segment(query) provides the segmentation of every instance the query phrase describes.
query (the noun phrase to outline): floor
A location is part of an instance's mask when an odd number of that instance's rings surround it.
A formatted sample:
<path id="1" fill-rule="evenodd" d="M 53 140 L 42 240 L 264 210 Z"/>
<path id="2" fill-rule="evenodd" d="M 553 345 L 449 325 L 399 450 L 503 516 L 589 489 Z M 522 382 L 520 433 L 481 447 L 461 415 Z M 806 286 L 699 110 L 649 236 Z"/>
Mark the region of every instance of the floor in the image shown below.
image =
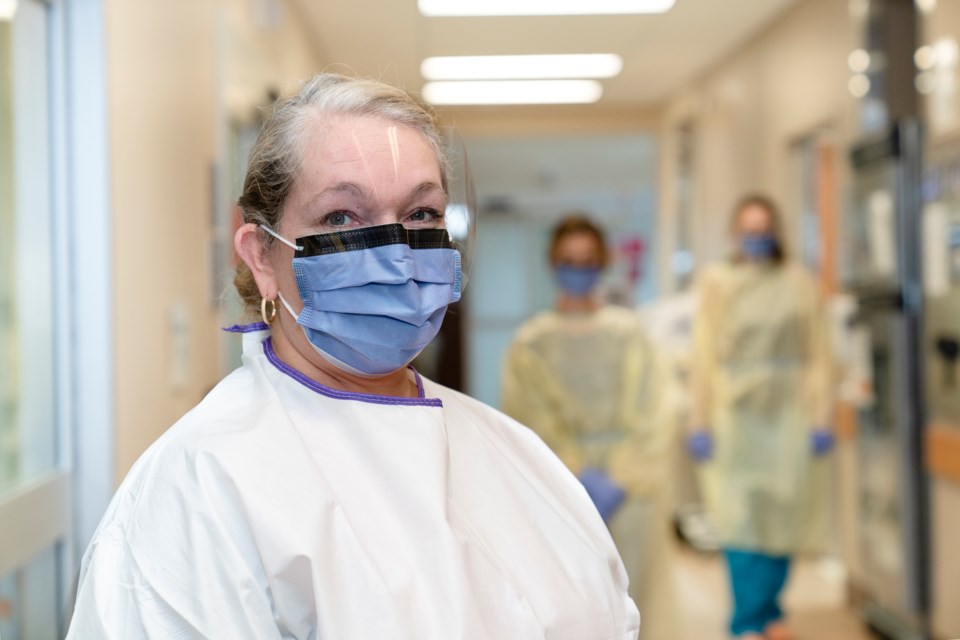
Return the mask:
<path id="1" fill-rule="evenodd" d="M 796 640 L 874 640 L 854 613 L 844 607 L 844 582 L 842 570 L 832 561 L 800 561 L 793 567 L 784 600 L 784 608 Z M 677 565 L 677 583 L 685 632 L 684 640 L 728 640 L 725 631 L 728 613 L 728 588 L 725 570 L 717 556 L 703 555 L 683 549 L 679 554 Z"/>

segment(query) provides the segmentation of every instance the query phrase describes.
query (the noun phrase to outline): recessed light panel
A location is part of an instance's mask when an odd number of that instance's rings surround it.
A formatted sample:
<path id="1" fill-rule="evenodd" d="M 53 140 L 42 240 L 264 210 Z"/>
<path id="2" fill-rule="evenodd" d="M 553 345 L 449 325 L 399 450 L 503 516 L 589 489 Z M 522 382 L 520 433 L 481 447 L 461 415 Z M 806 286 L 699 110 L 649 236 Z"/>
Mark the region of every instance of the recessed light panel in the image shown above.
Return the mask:
<path id="1" fill-rule="evenodd" d="M 673 7 L 675 0 L 418 0 L 418 6 L 421 13 L 428 17 L 451 16 L 504 16 L 587 15 L 664 13 Z"/>
<path id="2" fill-rule="evenodd" d="M 426 80 L 544 79 L 579 78 L 610 78 L 620 73 L 623 65 L 621 57 L 614 54 L 563 54 L 555 55 L 454 56 L 426 58 L 421 65 L 421 73 Z"/>
<path id="3" fill-rule="evenodd" d="M 596 102 L 602 95 L 602 86 L 595 80 L 507 80 L 503 81 L 445 81 L 429 82 L 422 88 L 422 96 L 427 102 L 437 105 L 493 105 L 516 104 L 579 104 Z"/>
<path id="4" fill-rule="evenodd" d="M 0 0 L 0 21 L 12 21 L 16 13 L 17 7 L 17 0 Z"/>

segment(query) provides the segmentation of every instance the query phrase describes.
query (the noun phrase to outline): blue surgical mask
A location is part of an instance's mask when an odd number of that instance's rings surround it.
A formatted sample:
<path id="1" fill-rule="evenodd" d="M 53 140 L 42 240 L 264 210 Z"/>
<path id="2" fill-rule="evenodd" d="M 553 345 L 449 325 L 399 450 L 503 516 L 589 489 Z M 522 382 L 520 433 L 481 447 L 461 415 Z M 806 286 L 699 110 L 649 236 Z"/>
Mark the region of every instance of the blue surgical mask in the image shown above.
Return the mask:
<path id="1" fill-rule="evenodd" d="M 265 227 L 267 232 L 296 249 L 293 266 L 299 294 L 304 306 L 298 315 L 281 295 L 280 300 L 296 321 L 315 350 L 330 363 L 347 372 L 364 376 L 376 376 L 391 373 L 409 364 L 437 335 L 448 305 L 460 299 L 461 285 L 460 253 L 452 247 L 445 229 L 407 230 L 399 223 L 300 238 L 293 244 Z"/>
<path id="2" fill-rule="evenodd" d="M 600 279 L 602 273 L 600 268 L 594 267 L 577 267 L 565 265 L 561 265 L 554 269 L 554 273 L 556 281 L 560 288 L 569 295 L 576 297 L 583 297 L 590 293 L 597 285 Z"/>
<path id="3" fill-rule="evenodd" d="M 742 237 L 740 244 L 740 250 L 743 256 L 752 260 L 770 260 L 775 255 L 777 247 L 777 242 L 775 237 L 769 234 L 747 234 Z"/>

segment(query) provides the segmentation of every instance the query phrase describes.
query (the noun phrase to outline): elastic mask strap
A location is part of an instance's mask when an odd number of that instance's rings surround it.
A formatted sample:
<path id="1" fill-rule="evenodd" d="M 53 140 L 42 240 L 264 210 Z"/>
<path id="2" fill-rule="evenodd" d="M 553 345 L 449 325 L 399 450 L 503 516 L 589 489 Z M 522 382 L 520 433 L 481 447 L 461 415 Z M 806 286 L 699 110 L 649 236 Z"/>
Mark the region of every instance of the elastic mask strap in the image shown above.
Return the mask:
<path id="1" fill-rule="evenodd" d="M 296 244 L 283 237 L 274 231 L 264 224 L 260 224 L 259 226 L 270 235 L 281 242 L 297 251 L 302 251 L 304 247 Z"/>
<path id="2" fill-rule="evenodd" d="M 282 304 L 293 318 L 296 322 L 300 317 L 294 312 L 292 308 L 287 302 L 278 290 L 278 297 Z"/>

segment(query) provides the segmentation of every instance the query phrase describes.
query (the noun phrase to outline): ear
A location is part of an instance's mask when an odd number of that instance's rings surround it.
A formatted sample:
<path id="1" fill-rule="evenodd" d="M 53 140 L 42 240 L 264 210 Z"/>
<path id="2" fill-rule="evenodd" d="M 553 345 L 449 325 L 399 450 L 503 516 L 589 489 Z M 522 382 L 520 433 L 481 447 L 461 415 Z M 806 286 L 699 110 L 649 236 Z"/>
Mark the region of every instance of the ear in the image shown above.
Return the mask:
<path id="1" fill-rule="evenodd" d="M 244 223 L 237 229 L 234 239 L 234 247 L 237 254 L 249 268 L 252 273 L 261 295 L 270 300 L 276 299 L 279 289 L 274 270 L 265 251 L 262 238 L 257 224 L 251 223 Z"/>

